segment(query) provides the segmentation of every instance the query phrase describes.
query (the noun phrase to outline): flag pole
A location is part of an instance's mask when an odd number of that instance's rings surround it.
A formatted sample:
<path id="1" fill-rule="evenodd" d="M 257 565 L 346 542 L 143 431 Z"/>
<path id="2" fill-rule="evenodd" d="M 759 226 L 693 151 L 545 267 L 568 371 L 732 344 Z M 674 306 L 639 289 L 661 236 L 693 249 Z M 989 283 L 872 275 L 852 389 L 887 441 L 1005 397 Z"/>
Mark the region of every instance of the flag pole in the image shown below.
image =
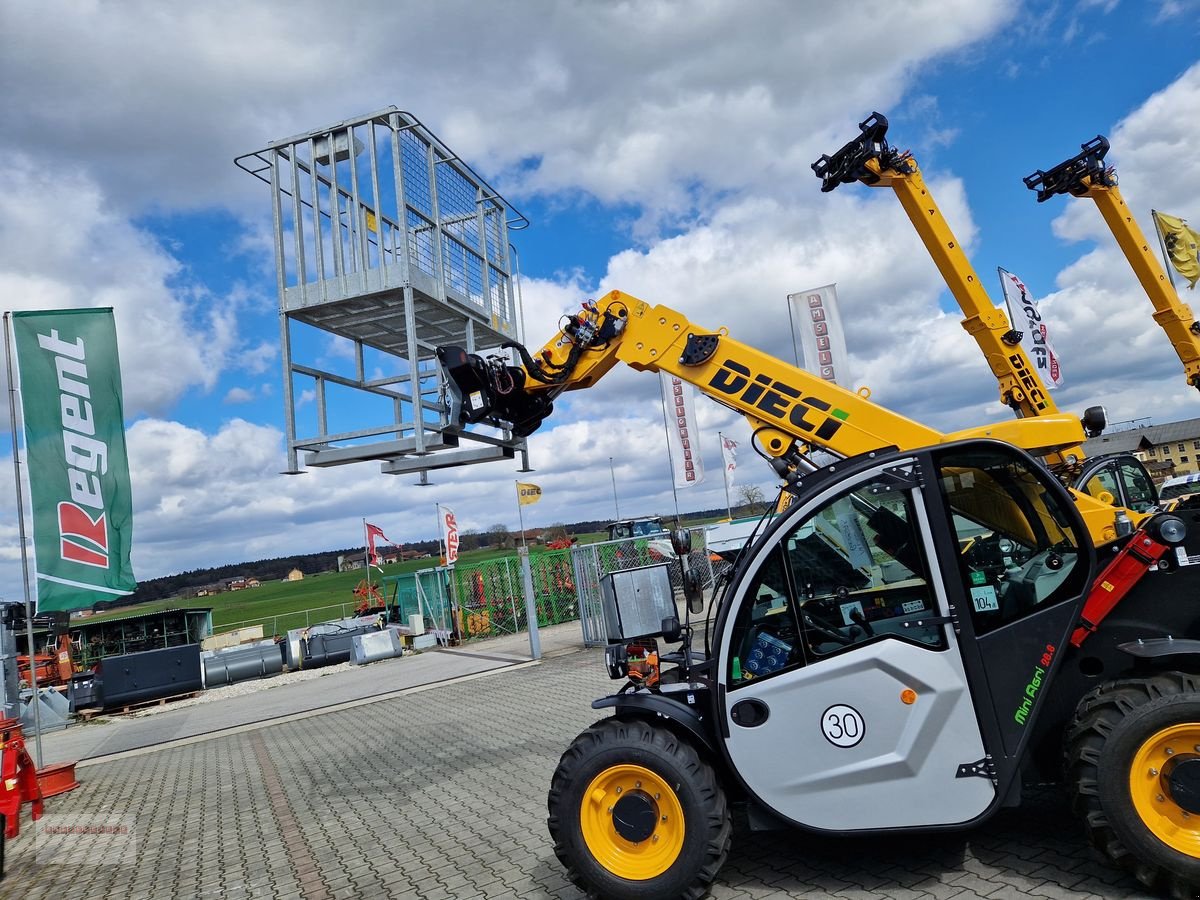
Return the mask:
<path id="1" fill-rule="evenodd" d="M 14 470 L 16 486 L 17 517 L 21 550 L 21 564 L 24 588 L 24 606 L 26 625 L 27 653 L 29 661 L 30 683 L 33 694 L 32 701 L 34 716 L 35 750 L 35 767 L 40 768 L 43 762 L 41 735 L 40 703 L 38 693 L 36 651 L 33 632 L 31 594 L 23 506 L 23 495 L 18 448 L 16 404 L 16 391 L 13 366 L 13 351 L 11 337 L 11 311 L 4 314 L 6 355 Z"/>
<path id="2" fill-rule="evenodd" d="M 796 367 L 800 369 L 801 365 L 798 343 L 796 337 L 796 332 L 793 315 L 793 304 L 789 295 L 786 302 L 787 306 L 790 332 L 792 339 Z"/>
<path id="3" fill-rule="evenodd" d="M 525 527 L 523 521 L 523 514 L 522 505 L 520 501 L 520 495 L 519 482 L 514 479 L 514 484 L 517 497 L 519 519 L 521 531 L 522 544 L 527 550 L 527 542 L 525 534 Z"/>
<path id="4" fill-rule="evenodd" d="M 730 500 L 728 474 L 728 466 L 725 462 L 724 447 L 724 439 L 722 433 L 718 430 L 719 445 L 722 463 L 723 481 L 727 503 L 727 516 L 732 521 L 731 501 Z"/>
<path id="5" fill-rule="evenodd" d="M 1173 266 L 1170 260 L 1160 226 L 1159 227 L 1158 211 L 1152 208 L 1152 218 L 1154 225 L 1154 229 L 1160 245 L 1160 250 L 1162 254 L 1164 266 L 1170 283 L 1173 290 L 1179 295 L 1179 290 L 1174 281 L 1173 274 Z"/>
<path id="6" fill-rule="evenodd" d="M 367 531 L 365 517 L 362 518 L 364 538 L 364 558 L 366 570 L 366 578 L 368 586 L 368 596 L 370 592 L 371 578 L 370 540 Z"/>
<path id="7" fill-rule="evenodd" d="M 445 559 L 443 544 L 443 538 L 441 508 L 439 503 L 435 503 L 436 539 L 438 550 L 438 554 L 440 561 Z"/>

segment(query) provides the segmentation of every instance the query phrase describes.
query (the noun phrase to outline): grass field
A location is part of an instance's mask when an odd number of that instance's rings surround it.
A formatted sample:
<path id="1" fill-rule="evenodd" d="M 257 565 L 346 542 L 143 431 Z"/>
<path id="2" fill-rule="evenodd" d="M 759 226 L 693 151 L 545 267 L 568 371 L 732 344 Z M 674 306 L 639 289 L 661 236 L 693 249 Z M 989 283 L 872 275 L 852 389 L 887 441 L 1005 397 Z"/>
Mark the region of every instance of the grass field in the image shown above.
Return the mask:
<path id="1" fill-rule="evenodd" d="M 195 598 L 171 598 L 117 609 L 75 621 L 97 622 L 171 609 L 212 607 L 213 628 L 220 632 L 237 623 L 257 624 L 261 622 L 268 633 L 306 626 L 310 617 L 312 622 L 351 614 L 359 599 L 353 593 L 356 586 L 366 578 L 365 570 L 311 574 L 298 581 L 263 582 L 259 587 Z M 382 577 L 407 574 L 437 565 L 437 559 L 419 559 L 384 566 L 382 576 L 377 569 L 372 571 L 372 581 L 378 583 Z M 513 549 L 487 549 L 463 552 L 458 563 L 463 566 L 475 565 L 491 559 L 516 555 Z M 594 543 L 607 537 L 603 532 L 575 535 L 580 544 Z M 530 554 L 534 556 L 547 551 L 542 545 L 530 545 Z M 719 520 L 684 521 L 689 527 Z"/>
<path id="2" fill-rule="evenodd" d="M 314 622 L 351 614 L 360 599 L 352 592 L 366 577 L 365 571 L 360 569 L 341 573 L 330 572 L 306 575 L 302 580 L 263 582 L 259 587 L 195 598 L 172 598 L 124 607 L 75 621 L 92 623 L 172 609 L 212 607 L 213 627 L 219 631 L 237 623 L 265 622 L 268 629 L 273 624 L 269 621 L 279 617 L 282 631 L 307 624 L 304 614 L 308 610 L 320 615 L 310 620 Z M 383 566 L 383 573 L 373 569 L 371 579 L 376 584 L 384 577 L 407 574 L 437 565 L 437 559 L 417 559 Z M 511 549 L 489 549 L 461 553 L 459 565 L 467 566 L 515 554 Z M 604 534 L 580 536 L 580 543 L 590 543 Z M 534 556 L 546 551 L 543 546 L 530 546 L 530 554 Z"/>

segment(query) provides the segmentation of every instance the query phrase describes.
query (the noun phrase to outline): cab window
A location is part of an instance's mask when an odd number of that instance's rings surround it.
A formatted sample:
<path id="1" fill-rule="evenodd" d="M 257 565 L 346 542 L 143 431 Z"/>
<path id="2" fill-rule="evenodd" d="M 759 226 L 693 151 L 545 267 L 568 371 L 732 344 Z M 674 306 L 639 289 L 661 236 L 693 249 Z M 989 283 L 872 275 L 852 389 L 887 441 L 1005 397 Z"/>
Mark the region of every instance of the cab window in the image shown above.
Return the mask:
<path id="1" fill-rule="evenodd" d="M 1112 466 L 1107 466 L 1090 477 L 1085 485 L 1086 492 L 1093 497 L 1112 503 L 1120 503 L 1122 496 L 1118 485 L 1115 472 Z M 1106 493 L 1108 497 L 1104 497 Z"/>
<path id="2" fill-rule="evenodd" d="M 751 582 L 746 592 L 733 629 L 728 683 L 733 686 L 759 678 L 763 678 L 804 664 L 806 660 L 800 638 L 795 602 L 786 576 L 781 549 L 775 546 Z"/>
<path id="3" fill-rule="evenodd" d="M 1087 575 L 1087 566 L 1060 498 L 1048 492 L 1042 483 L 1023 461 L 1001 452 L 971 451 L 964 454 L 947 454 L 939 467 L 939 483 L 950 510 L 953 528 L 958 538 L 960 569 L 970 601 L 975 633 L 984 634 L 1055 603 L 1077 596 Z"/>
<path id="4" fill-rule="evenodd" d="M 729 676 L 731 686 L 818 661 L 875 640 L 899 639 L 942 651 L 947 645 L 943 626 L 916 623 L 937 613 L 911 493 L 881 484 L 869 484 L 828 501 L 789 530 L 757 573 L 744 596 L 734 627 Z"/>
<path id="5" fill-rule="evenodd" d="M 1144 512 L 1155 506 L 1157 500 L 1153 484 L 1145 470 L 1140 464 L 1126 462 L 1120 465 L 1120 476 L 1124 486 L 1127 502 L 1130 508 L 1139 512 Z"/>

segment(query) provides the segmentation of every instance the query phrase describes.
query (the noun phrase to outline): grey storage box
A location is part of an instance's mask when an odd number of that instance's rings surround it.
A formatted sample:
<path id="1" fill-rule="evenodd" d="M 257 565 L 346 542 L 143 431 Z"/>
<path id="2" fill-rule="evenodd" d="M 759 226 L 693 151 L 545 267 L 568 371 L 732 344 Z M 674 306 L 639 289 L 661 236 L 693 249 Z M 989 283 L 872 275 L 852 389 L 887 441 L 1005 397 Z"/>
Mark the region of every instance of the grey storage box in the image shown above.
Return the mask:
<path id="1" fill-rule="evenodd" d="M 68 699 L 70 711 L 73 712 L 93 706 L 97 704 L 95 681 L 95 674 L 90 671 L 73 674 L 68 686 Z"/>
<path id="2" fill-rule="evenodd" d="M 600 579 L 601 598 L 607 638 L 612 643 L 661 634 L 662 619 L 678 616 L 668 563 L 609 573 Z"/>
<path id="3" fill-rule="evenodd" d="M 397 657 L 402 654 L 402 646 L 399 634 L 391 628 L 371 633 L 356 635 L 352 638 L 350 662 L 354 665 L 360 665 L 379 660 Z"/>

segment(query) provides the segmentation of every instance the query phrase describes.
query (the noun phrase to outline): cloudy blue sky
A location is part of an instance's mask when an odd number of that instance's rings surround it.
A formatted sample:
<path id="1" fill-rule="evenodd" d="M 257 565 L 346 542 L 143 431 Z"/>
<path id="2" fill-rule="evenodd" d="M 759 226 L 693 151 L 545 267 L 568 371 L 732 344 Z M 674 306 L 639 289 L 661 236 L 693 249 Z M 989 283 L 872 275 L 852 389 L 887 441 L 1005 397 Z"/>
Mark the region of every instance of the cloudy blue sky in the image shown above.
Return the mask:
<path id="1" fill-rule="evenodd" d="M 893 142 L 916 153 L 930 187 L 991 291 L 998 264 L 1017 272 L 1043 301 L 1068 378 L 1056 400 L 1066 410 L 1104 402 L 1112 418 L 1163 421 L 1200 415 L 1200 403 L 1093 204 L 1063 197 L 1038 205 L 1020 177 L 1066 158 L 1097 133 L 1108 134 L 1126 199 L 1147 230 L 1152 207 L 1200 221 L 1200 4 L 1196 0 L 1015 2 L 1011 0 L 592 2 L 355 2 L 334 17 L 328 3 L 0 2 L 0 308 L 15 310 L 112 305 L 118 322 L 135 505 L 134 569 L 142 579 L 219 563 L 356 544 L 364 515 L 399 541 L 432 537 L 435 502 L 452 505 L 466 530 L 517 523 L 510 462 L 438 473 L 425 489 L 366 464 L 285 477 L 277 310 L 267 189 L 231 161 L 272 141 L 395 104 L 414 113 L 533 222 L 517 239 L 529 338 L 540 345 L 564 310 L 613 287 L 670 307 L 784 358 L 791 358 L 785 294 L 836 281 L 856 383 L 870 386 L 878 402 L 946 431 L 1007 417 L 977 349 L 960 327 L 958 311 L 892 194 L 855 185 L 822 195 L 808 164 L 847 140 L 872 109 L 890 116 Z M 528 510 L 528 525 L 610 516 L 614 505 L 607 458 L 615 457 L 622 514 L 670 513 L 672 503 L 656 378 L 624 370 L 570 400 L 530 443 L 544 501 Z M 13 477 L 0 477 L 0 596 L 21 594 Z M 718 429 L 746 443 L 748 430 L 726 409 L 700 401 L 708 468 L 719 472 Z M 714 477 L 680 495 L 684 509 L 723 505 L 721 482 Z M 738 480 L 770 487 L 767 469 L 743 451 Z M 0 472 L 12 472 L 6 418 Z"/>

